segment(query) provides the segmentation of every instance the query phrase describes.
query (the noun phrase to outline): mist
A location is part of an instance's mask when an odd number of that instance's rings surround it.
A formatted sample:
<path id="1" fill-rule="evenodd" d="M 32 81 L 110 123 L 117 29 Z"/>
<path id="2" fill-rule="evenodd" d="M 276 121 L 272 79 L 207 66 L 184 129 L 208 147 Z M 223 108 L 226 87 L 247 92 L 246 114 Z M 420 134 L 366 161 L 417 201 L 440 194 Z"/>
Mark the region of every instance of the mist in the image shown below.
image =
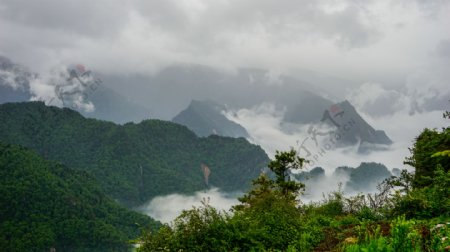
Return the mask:
<path id="1" fill-rule="evenodd" d="M 213 188 L 206 190 L 197 192 L 191 195 L 174 194 L 159 196 L 155 197 L 147 203 L 136 209 L 138 211 L 146 214 L 164 223 L 169 223 L 182 213 L 183 210 L 188 210 L 194 207 L 199 207 L 203 205 L 203 203 L 207 204 L 221 211 L 229 211 L 231 207 L 239 203 L 237 198 L 243 194 L 241 192 L 229 193 L 222 192 L 217 188 Z"/>

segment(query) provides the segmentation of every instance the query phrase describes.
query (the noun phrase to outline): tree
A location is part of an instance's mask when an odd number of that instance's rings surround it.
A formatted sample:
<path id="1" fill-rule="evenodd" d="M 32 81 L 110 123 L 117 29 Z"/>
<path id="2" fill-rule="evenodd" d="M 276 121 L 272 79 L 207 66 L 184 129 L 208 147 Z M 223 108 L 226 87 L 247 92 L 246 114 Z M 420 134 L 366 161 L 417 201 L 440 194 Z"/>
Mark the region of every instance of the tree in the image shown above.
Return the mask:
<path id="1" fill-rule="evenodd" d="M 446 173 L 450 167 L 450 156 L 445 154 L 450 150 L 450 128 L 444 128 L 442 131 L 426 129 L 416 138 L 416 141 L 410 151 L 412 155 L 411 157 L 407 157 L 404 163 L 409 165 L 415 168 L 415 174 L 413 182 L 413 187 L 420 188 L 430 185 L 433 181 L 434 173 L 438 165 L 442 166 Z"/>
<path id="2" fill-rule="evenodd" d="M 301 183 L 291 180 L 289 174 L 291 170 L 301 169 L 306 161 L 307 162 L 304 158 L 299 157 L 294 149 L 289 150 L 291 151 L 283 152 L 277 151 L 274 160 L 270 161 L 268 167 L 271 171 L 275 173 L 276 177 L 275 184 L 277 188 L 281 193 L 284 197 L 291 200 L 296 198 L 300 192 L 300 190 L 304 189 L 305 185 Z"/>
<path id="3" fill-rule="evenodd" d="M 296 169 L 302 169 L 305 159 L 299 157 L 293 148 L 289 151 L 282 152 L 277 151 L 274 160 L 269 161 L 268 168 L 276 175 L 275 180 L 271 180 L 267 175 L 263 173 L 258 178 L 253 181 L 253 188 L 245 195 L 239 199 L 243 205 L 236 206 L 235 209 L 242 209 L 243 207 L 254 206 L 257 202 L 266 201 L 266 202 L 277 197 L 282 196 L 283 200 L 294 205 L 295 205 L 297 197 L 305 187 L 304 184 L 290 179 L 290 171 Z"/>

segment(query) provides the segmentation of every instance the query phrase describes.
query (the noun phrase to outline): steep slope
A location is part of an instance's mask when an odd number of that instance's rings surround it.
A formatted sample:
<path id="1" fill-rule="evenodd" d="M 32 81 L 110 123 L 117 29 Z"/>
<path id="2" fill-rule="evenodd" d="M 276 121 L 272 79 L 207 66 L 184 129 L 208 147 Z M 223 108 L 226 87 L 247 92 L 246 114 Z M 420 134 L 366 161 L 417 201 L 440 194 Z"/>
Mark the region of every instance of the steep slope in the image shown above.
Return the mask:
<path id="1" fill-rule="evenodd" d="M 127 250 L 129 240 L 136 238 L 139 234 L 139 228 L 151 225 L 154 229 L 158 224 L 149 217 L 133 212 L 122 207 L 105 195 L 95 180 L 85 172 L 72 170 L 58 163 L 45 160 L 34 152 L 19 146 L 0 143 L 0 248 L 4 251 L 49 251 L 52 247 L 59 251 L 123 251 Z"/>
<path id="2" fill-rule="evenodd" d="M 261 169 L 267 165 L 268 157 L 260 147 L 251 144 L 242 138 L 228 138 L 213 136 L 206 138 L 199 138 L 185 127 L 174 123 L 156 120 L 147 120 L 137 124 L 129 123 L 122 126 L 107 122 L 84 118 L 78 113 L 67 108 L 47 107 L 42 102 L 0 104 L 0 141 L 22 145 L 36 150 L 46 158 L 59 161 L 75 169 L 87 171 L 97 179 L 107 194 L 128 206 L 136 206 L 157 195 L 179 192 L 191 192 L 206 188 L 200 164 L 206 164 L 210 169 L 209 186 L 216 186 L 225 190 L 240 190 L 248 188 L 250 181 L 258 175 Z"/>
<path id="3" fill-rule="evenodd" d="M 173 122 L 183 125 L 187 127 L 199 136 L 204 137 L 211 135 L 215 135 L 233 137 L 248 137 L 247 131 L 240 125 L 226 118 L 222 113 L 222 112 L 226 110 L 225 106 L 216 103 L 211 101 L 199 101 L 193 100 L 188 107 L 172 119 Z"/>
<path id="4" fill-rule="evenodd" d="M 387 136 L 385 132 L 381 130 L 376 130 L 371 126 L 361 117 L 353 106 L 347 101 L 342 102 L 333 105 L 324 112 L 322 120 L 338 129 L 338 133 L 343 138 L 338 140 L 338 144 L 344 145 L 360 143 L 360 151 L 362 151 L 366 148 L 370 148 L 370 144 L 375 144 L 388 145 L 392 143 L 391 139 Z"/>

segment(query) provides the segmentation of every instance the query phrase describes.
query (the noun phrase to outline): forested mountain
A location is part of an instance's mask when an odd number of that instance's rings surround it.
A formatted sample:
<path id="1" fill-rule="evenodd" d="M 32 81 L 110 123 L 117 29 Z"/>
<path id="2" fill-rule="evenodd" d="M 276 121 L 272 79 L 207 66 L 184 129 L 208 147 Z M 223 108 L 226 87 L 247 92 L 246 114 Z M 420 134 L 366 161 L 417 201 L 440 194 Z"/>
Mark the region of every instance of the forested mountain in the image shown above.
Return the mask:
<path id="1" fill-rule="evenodd" d="M 128 210 L 107 197 L 94 178 L 84 171 L 76 171 L 68 168 L 56 162 L 45 160 L 33 151 L 14 145 L 0 143 L 0 247 L 2 251 L 49 251 L 52 247 L 59 251 L 124 251 L 128 246 L 128 241 L 137 237 L 141 228 L 150 226 L 154 229 L 160 225 L 148 217 Z"/>
<path id="2" fill-rule="evenodd" d="M 240 125 L 226 118 L 227 117 L 221 113 L 226 110 L 225 106 L 216 103 L 212 101 L 199 101 L 193 100 L 187 108 L 174 117 L 172 121 L 186 126 L 199 136 L 206 137 L 204 136 L 215 135 L 233 137 L 247 137 L 249 136 L 246 130 Z"/>
<path id="3" fill-rule="evenodd" d="M 394 175 L 389 171 L 385 165 L 379 163 L 369 162 L 362 162 L 359 166 L 355 168 L 344 166 L 336 168 L 333 175 L 338 177 L 342 175 L 350 177 L 345 186 L 345 190 L 348 191 L 362 192 L 367 191 L 372 191 L 376 189 L 376 186 L 384 180 Z"/>
<path id="4" fill-rule="evenodd" d="M 260 169 L 266 167 L 268 160 L 266 153 L 259 147 L 249 143 L 243 138 L 230 138 L 215 136 L 200 138 L 183 126 L 170 122 L 155 120 L 147 120 L 137 124 L 129 123 L 122 126 L 107 122 L 85 118 L 75 111 L 66 108 L 48 107 L 42 102 L 32 102 L 28 103 L 13 103 L 0 105 L 0 140 L 8 143 L 19 144 L 38 151 L 45 158 L 58 161 L 74 169 L 86 171 L 94 176 L 108 195 L 128 206 L 136 206 L 157 195 L 173 193 L 187 193 L 207 188 L 201 168 L 202 163 L 210 168 L 209 186 L 215 186 L 225 190 L 241 190 L 249 187 L 250 181 L 260 173 Z"/>

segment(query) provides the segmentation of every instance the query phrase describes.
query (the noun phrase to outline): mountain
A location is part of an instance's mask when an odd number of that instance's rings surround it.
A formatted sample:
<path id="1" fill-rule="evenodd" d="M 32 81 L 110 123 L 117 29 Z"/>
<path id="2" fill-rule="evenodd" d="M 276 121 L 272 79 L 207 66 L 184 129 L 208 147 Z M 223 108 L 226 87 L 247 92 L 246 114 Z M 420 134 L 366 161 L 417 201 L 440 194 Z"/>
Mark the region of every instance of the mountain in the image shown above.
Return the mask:
<path id="1" fill-rule="evenodd" d="M 247 131 L 240 125 L 226 118 L 226 117 L 223 113 L 227 108 L 212 101 L 199 101 L 193 100 L 188 107 L 172 119 L 173 122 L 183 125 L 187 127 L 199 136 L 204 137 L 211 135 L 215 135 L 233 137 L 249 137 Z"/>
<path id="2" fill-rule="evenodd" d="M 151 226 L 153 230 L 160 224 L 148 217 L 126 209 L 105 195 L 94 178 L 85 172 L 72 170 L 56 162 L 45 160 L 34 152 L 19 146 L 0 143 L 0 246 L 3 251 L 49 251 L 51 247 L 59 251 L 126 251 L 129 246 L 128 240 L 137 238 L 140 233 L 140 228 Z"/>
<path id="3" fill-rule="evenodd" d="M 291 174 L 295 179 L 303 183 L 309 180 L 311 180 L 314 182 L 319 180 L 325 177 L 325 170 L 321 167 L 315 167 L 309 171 L 303 171 L 299 173 L 295 174 Z"/>
<path id="4" fill-rule="evenodd" d="M 333 102 L 320 96 L 313 93 L 306 91 L 304 91 L 298 94 L 298 100 L 290 106 L 288 106 L 283 119 L 284 122 L 305 124 L 312 123 L 316 123 L 320 121 L 320 115 L 331 106 L 333 105 Z"/>
<path id="5" fill-rule="evenodd" d="M 327 92 L 316 87 L 315 83 L 311 83 L 283 74 L 268 70 L 249 68 L 243 68 L 227 71 L 200 65 L 187 64 L 170 66 L 150 76 L 134 75 L 101 75 L 102 80 L 112 88 L 120 93 L 149 108 L 159 108 L 151 113 L 156 118 L 170 120 L 189 105 L 192 100 L 212 100 L 220 104 L 225 104 L 231 109 L 249 108 L 264 103 L 273 103 L 279 106 L 295 110 L 301 98 L 311 96 L 320 97 Z M 320 109 L 319 114 L 324 112 Z"/>
<path id="6" fill-rule="evenodd" d="M 150 110 L 131 101 L 122 95 L 118 93 L 112 89 L 101 84 L 92 94 L 88 96 L 89 101 L 91 101 L 95 108 L 95 110 L 91 112 L 79 111 L 81 113 L 86 117 L 109 121 L 121 124 L 129 122 L 139 122 L 152 116 Z"/>
<path id="7" fill-rule="evenodd" d="M 133 121 L 138 122 L 144 119 L 150 118 L 150 110 L 133 102 L 109 87 L 100 80 L 99 84 L 91 89 L 86 89 L 74 94 L 81 94 L 75 101 L 83 100 L 92 103 L 94 107 L 94 111 L 86 111 L 74 105 L 70 100 L 64 101 L 64 93 L 54 98 L 63 99 L 62 104 L 78 111 L 87 117 L 110 121 L 118 123 L 124 123 Z M 23 66 L 15 63 L 5 57 L 0 55 L 0 104 L 11 102 L 23 102 L 41 98 L 35 92 L 30 82 L 38 80 L 39 88 L 46 86 L 47 90 L 49 96 L 57 96 L 58 87 L 74 86 L 69 81 L 61 78 L 51 84 L 51 80 L 42 79 L 39 75 L 30 71 Z M 70 67 L 66 69 L 62 68 L 60 75 L 67 75 L 66 71 L 73 71 Z M 94 74 L 89 71 L 85 71 L 89 73 L 89 77 L 94 78 Z M 52 91 L 56 94 L 51 94 Z M 51 101 L 50 104 L 55 104 Z"/>
<path id="8" fill-rule="evenodd" d="M 365 121 L 348 101 L 344 101 L 333 105 L 324 112 L 321 121 L 322 121 L 330 125 L 337 130 L 333 133 L 337 136 L 335 140 L 337 145 L 351 145 L 359 143 L 360 151 L 364 151 L 371 148 L 374 145 L 388 145 L 392 143 L 392 141 L 383 130 L 376 130 Z"/>
<path id="9" fill-rule="evenodd" d="M 41 102 L 31 102 L 27 103 L 11 103 L 0 105 L 0 141 L 21 145 L 35 150 L 46 158 L 58 161 L 74 169 L 86 171 L 95 177 L 108 195 L 129 207 L 137 206 L 157 195 L 175 193 L 189 193 L 213 186 L 229 191 L 243 190 L 248 188 L 252 179 L 259 175 L 261 168 L 266 167 L 269 159 L 265 152 L 258 146 L 253 145 L 243 138 L 231 138 L 215 136 L 200 139 L 186 127 L 175 123 L 157 120 L 145 120 L 138 124 L 132 123 L 121 125 L 94 119 L 86 119 L 77 112 L 67 108 L 49 107 Z M 207 165 L 211 172 L 208 185 L 205 185 L 201 165 Z"/>
<path id="10" fill-rule="evenodd" d="M 349 178 L 345 186 L 345 190 L 349 192 L 361 192 L 372 191 L 376 189 L 377 185 L 383 181 L 383 180 L 392 176 L 392 174 L 385 165 L 379 163 L 369 162 L 370 163 L 362 162 L 359 166 L 355 168 L 343 166 L 344 167 L 339 167 L 334 171 L 333 176 L 337 177 L 348 176 Z"/>

